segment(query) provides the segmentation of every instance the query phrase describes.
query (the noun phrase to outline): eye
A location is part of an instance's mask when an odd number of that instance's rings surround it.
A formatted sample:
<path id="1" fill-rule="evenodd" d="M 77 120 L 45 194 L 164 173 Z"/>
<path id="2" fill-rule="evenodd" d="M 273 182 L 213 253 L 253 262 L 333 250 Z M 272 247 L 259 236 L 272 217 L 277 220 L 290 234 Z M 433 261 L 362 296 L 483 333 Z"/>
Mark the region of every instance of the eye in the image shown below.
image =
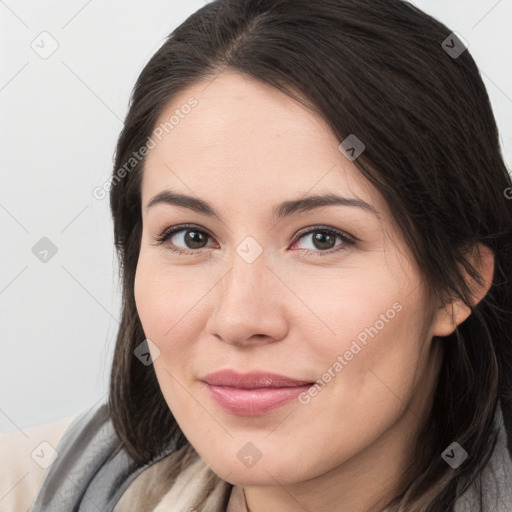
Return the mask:
<path id="1" fill-rule="evenodd" d="M 166 244 L 171 251 L 183 254 L 199 254 L 206 246 L 205 244 L 211 236 L 208 232 L 193 225 L 179 225 L 166 229 L 155 238 L 158 245 Z M 353 237 L 342 231 L 334 228 L 322 226 L 314 226 L 305 231 L 300 232 L 295 238 L 292 247 L 296 245 L 298 241 L 311 236 L 311 241 L 314 248 L 298 248 L 309 253 L 316 253 L 321 256 L 348 249 L 347 245 L 352 246 L 356 244 L 357 240 Z M 336 239 L 340 239 L 342 242 L 336 245 Z M 179 248 L 179 243 L 185 246 Z M 170 245 L 165 243 L 171 241 Z"/>
<path id="2" fill-rule="evenodd" d="M 169 245 L 169 249 L 175 252 L 186 254 L 196 254 L 205 247 L 203 244 L 210 236 L 207 232 L 192 225 L 181 225 L 165 229 L 162 233 L 155 238 L 157 244 L 162 245 L 172 238 L 176 239 Z M 180 243 L 185 245 L 185 249 L 176 246 L 176 243 Z"/>
<path id="3" fill-rule="evenodd" d="M 352 246 L 356 244 L 356 240 L 355 238 L 340 230 L 333 228 L 322 226 L 315 226 L 299 234 L 296 239 L 298 241 L 310 237 L 313 249 L 307 248 L 298 248 L 306 251 L 309 253 L 317 253 L 318 256 L 322 256 L 348 249 L 347 245 Z M 340 239 L 342 242 L 336 245 L 336 239 Z M 297 241 L 293 244 L 296 245 Z"/>

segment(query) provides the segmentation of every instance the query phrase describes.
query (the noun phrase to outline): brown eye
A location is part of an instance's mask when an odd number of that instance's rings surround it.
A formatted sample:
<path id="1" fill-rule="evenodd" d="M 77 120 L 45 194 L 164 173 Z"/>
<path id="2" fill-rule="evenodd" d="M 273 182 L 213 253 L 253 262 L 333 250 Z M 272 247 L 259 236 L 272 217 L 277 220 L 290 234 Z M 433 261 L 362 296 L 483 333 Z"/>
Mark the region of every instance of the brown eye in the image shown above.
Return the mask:
<path id="1" fill-rule="evenodd" d="M 198 249 L 203 248 L 206 241 L 207 241 L 208 235 L 204 233 L 199 231 L 189 230 L 185 230 L 183 240 L 185 244 L 189 248 L 194 249 Z"/>
<path id="2" fill-rule="evenodd" d="M 315 227 L 303 233 L 298 236 L 294 246 L 301 240 L 311 236 L 311 241 L 312 247 L 298 247 L 299 249 L 314 253 L 325 253 L 329 254 L 340 250 L 347 249 L 347 245 L 355 245 L 355 240 L 347 234 L 333 228 Z M 341 239 L 340 243 L 336 244 L 336 239 Z M 339 247 L 339 250 L 334 248 Z"/>
<path id="3" fill-rule="evenodd" d="M 210 237 L 208 233 L 193 226 L 179 226 L 167 229 L 156 238 L 157 242 L 160 244 L 167 244 L 171 250 L 178 252 L 187 253 L 199 252 L 203 248 L 207 247 L 206 243 Z M 171 242 L 168 245 L 167 242 Z"/>

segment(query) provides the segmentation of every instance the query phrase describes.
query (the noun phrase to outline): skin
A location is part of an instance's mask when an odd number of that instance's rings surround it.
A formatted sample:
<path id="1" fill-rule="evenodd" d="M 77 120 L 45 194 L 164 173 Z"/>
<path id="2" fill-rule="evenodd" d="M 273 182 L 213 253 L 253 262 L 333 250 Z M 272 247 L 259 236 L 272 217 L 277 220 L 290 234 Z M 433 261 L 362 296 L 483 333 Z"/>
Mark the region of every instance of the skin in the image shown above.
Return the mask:
<path id="1" fill-rule="evenodd" d="M 148 153 L 141 185 L 143 230 L 135 283 L 137 309 L 147 338 L 153 342 L 154 368 L 166 402 L 189 441 L 214 472 L 229 482 L 244 487 L 250 512 L 283 512 L 300 510 L 379 511 L 404 487 L 401 473 L 413 456 L 417 431 L 429 407 L 442 352 L 431 337 L 448 335 L 471 313 L 462 303 L 454 302 L 445 308 L 425 295 L 418 268 L 381 195 L 338 150 L 339 142 L 319 116 L 271 86 L 236 72 L 227 72 L 186 89 L 172 99 L 157 124 L 164 122 L 193 95 L 199 104 Z M 259 369 L 313 382 L 320 378 L 350 347 L 358 334 L 375 324 L 397 302 L 399 310 L 307 405 L 294 401 L 261 417 L 241 417 L 225 412 L 212 401 L 199 379 L 212 371 L 229 368 L 245 372 Z M 327 192 L 361 199 L 373 206 L 379 216 L 351 206 L 328 206 L 277 220 L 272 218 L 272 207 L 284 201 Z M 157 204 L 147 208 L 150 199 L 166 188 L 210 202 L 221 218 L 211 217 L 175 205 Z M 339 229 L 359 239 L 353 246 L 336 237 L 328 247 L 314 244 L 313 233 L 301 235 L 300 230 L 317 225 Z M 187 230 L 175 234 L 161 246 L 154 239 L 167 228 L 187 222 L 206 232 L 200 245 L 186 245 Z M 264 250 L 251 264 L 238 255 L 237 246 L 250 235 Z M 236 453 L 250 441 L 263 456 L 252 468 L 241 463 Z M 494 271 L 492 255 L 484 252 L 486 287 L 475 291 L 475 302 L 485 296 Z M 197 253 L 181 255 L 170 250 L 171 245 Z"/>

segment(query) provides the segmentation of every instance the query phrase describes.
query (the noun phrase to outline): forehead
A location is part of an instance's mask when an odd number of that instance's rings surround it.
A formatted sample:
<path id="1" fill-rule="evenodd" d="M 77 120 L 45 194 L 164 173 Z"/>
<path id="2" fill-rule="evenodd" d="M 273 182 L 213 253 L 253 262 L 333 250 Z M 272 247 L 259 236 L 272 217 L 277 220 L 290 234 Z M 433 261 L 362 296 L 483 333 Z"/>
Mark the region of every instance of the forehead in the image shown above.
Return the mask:
<path id="1" fill-rule="evenodd" d="M 168 103 L 155 125 L 158 135 L 152 137 L 156 145 L 150 150 L 146 159 L 142 184 L 142 197 L 145 204 L 156 194 L 167 187 L 181 192 L 210 198 L 212 203 L 221 205 L 226 199 L 226 193 L 235 202 L 237 197 L 243 204 L 277 203 L 284 200 L 307 194 L 341 193 L 345 196 L 363 199 L 384 215 L 385 206 L 380 195 L 358 170 L 338 149 L 340 143 L 321 117 L 281 91 L 250 76 L 234 72 L 225 72 L 181 91 Z"/>

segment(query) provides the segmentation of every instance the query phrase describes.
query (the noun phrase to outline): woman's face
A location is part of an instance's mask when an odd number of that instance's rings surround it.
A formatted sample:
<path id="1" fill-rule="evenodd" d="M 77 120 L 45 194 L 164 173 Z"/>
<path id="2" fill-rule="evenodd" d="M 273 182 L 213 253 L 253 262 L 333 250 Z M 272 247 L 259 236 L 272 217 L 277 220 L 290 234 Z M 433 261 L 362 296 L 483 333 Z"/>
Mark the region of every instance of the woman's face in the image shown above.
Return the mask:
<path id="1" fill-rule="evenodd" d="M 136 305 L 154 360 L 154 367 L 164 398 L 186 437 L 206 462 L 221 477 L 233 483 L 271 485 L 305 481 L 365 460 L 367 465 L 384 463 L 387 470 L 410 455 L 404 445 L 417 429 L 429 402 L 438 361 L 429 354 L 432 335 L 445 335 L 435 305 L 426 302 L 417 267 L 382 198 L 338 147 L 340 143 L 320 118 L 283 93 L 252 78 L 231 72 L 183 91 L 167 108 L 157 124 L 173 121 L 157 133 L 146 161 L 142 185 L 143 231 L 135 282 Z M 273 373 L 308 384 L 301 386 L 275 380 L 242 379 L 248 372 Z M 209 374 L 230 369 L 243 377 L 208 386 L 204 381 Z M 343 202 L 311 202 L 311 197 L 336 195 L 344 198 Z M 186 225 L 158 245 L 156 238 L 169 228 Z M 152 199 L 167 191 L 169 201 L 160 200 L 148 207 Z M 173 203 L 170 193 L 190 198 Z M 364 132 L 355 135 L 364 143 Z"/>

